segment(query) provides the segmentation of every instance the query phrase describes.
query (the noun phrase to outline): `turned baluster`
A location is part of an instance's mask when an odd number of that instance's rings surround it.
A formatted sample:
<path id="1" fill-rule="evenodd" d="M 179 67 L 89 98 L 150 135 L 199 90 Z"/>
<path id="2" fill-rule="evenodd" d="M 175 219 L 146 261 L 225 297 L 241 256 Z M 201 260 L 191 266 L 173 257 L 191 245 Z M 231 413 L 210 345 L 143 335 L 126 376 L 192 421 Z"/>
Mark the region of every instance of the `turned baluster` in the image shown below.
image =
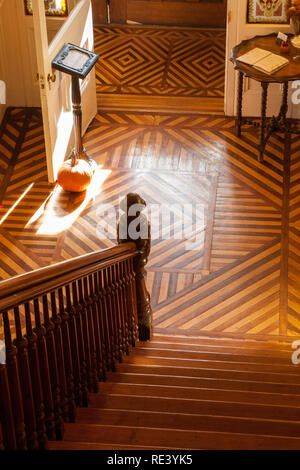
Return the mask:
<path id="1" fill-rule="evenodd" d="M 98 295 L 96 294 L 97 290 L 97 276 L 95 276 L 96 273 L 89 275 L 89 280 L 90 302 L 92 312 L 94 328 L 95 343 L 96 351 L 97 375 L 99 381 L 105 380 L 105 366 L 103 358 L 102 341 L 101 335 L 102 323 L 102 316 L 101 312 L 98 308 Z"/>
<path id="2" fill-rule="evenodd" d="M 128 258 L 123 265 L 124 269 L 125 281 L 124 280 L 125 285 L 125 289 L 126 295 L 125 294 L 127 309 L 127 318 L 128 338 L 129 348 L 134 345 L 134 330 L 135 322 L 133 317 L 134 313 L 134 304 L 133 306 L 134 301 L 133 296 L 131 284 L 132 281 L 130 271 L 130 261 Z"/>
<path id="3" fill-rule="evenodd" d="M 85 350 L 85 345 L 84 341 L 82 320 L 81 313 L 81 308 L 79 304 L 78 298 L 77 287 L 76 282 L 72 282 L 72 289 L 73 305 L 71 311 L 71 315 L 73 315 L 76 320 L 76 324 L 78 345 L 79 358 L 80 368 L 81 384 L 82 404 L 84 407 L 88 406 L 88 391 L 87 372 L 87 368 Z"/>
<path id="4" fill-rule="evenodd" d="M 117 349 L 117 356 L 120 363 L 122 362 L 122 358 L 125 351 L 124 351 L 123 347 L 124 343 L 123 336 L 123 319 L 121 307 L 120 296 L 120 287 L 116 277 L 115 265 L 109 266 L 109 280 L 111 287 L 111 295 L 113 306 L 115 322 L 117 341 L 118 346 Z"/>
<path id="5" fill-rule="evenodd" d="M 138 320 L 137 296 L 136 289 L 136 274 L 134 270 L 134 263 L 133 259 L 130 259 L 130 274 L 131 282 L 132 302 L 133 308 L 132 312 L 133 334 L 133 339 L 134 343 L 133 346 L 135 346 L 137 341 L 139 337 Z"/>
<path id="6" fill-rule="evenodd" d="M 45 411 L 45 420 L 46 432 L 48 439 L 55 439 L 55 432 L 54 409 L 51 385 L 50 373 L 49 366 L 47 349 L 46 344 L 46 328 L 42 325 L 41 318 L 39 303 L 39 299 L 37 297 L 34 301 L 34 306 L 35 326 L 34 331 L 37 336 L 37 344 L 39 368 L 41 380 L 42 392 L 43 399 Z"/>
<path id="7" fill-rule="evenodd" d="M 59 308 L 59 312 L 61 320 L 61 327 L 63 346 L 64 357 L 65 367 L 65 371 L 67 391 L 67 399 L 69 422 L 75 422 L 76 416 L 75 393 L 72 358 L 71 345 L 69 327 L 69 315 L 67 311 L 64 307 L 64 299 L 62 287 L 58 289 Z M 78 372 L 79 370 L 79 363 L 78 365 Z M 80 377 L 78 382 L 80 384 Z"/>
<path id="8" fill-rule="evenodd" d="M 61 318 L 57 311 L 56 292 L 50 292 L 51 312 L 51 317 L 54 327 L 53 332 L 55 344 L 56 358 L 57 363 L 59 380 L 60 392 L 60 405 L 64 421 L 69 421 L 67 389 L 66 379 L 65 364 L 63 347 L 61 327 Z"/>
<path id="9" fill-rule="evenodd" d="M 37 341 L 38 341 L 37 334 L 33 332 L 30 307 L 29 303 L 25 303 L 26 332 L 28 343 L 28 354 L 31 378 L 36 420 L 36 424 L 39 446 L 41 450 L 47 448 L 48 439 L 46 434 L 45 411 L 44 401 L 41 380 Z"/>
<path id="10" fill-rule="evenodd" d="M 62 440 L 64 433 L 64 427 L 63 416 L 61 406 L 60 386 L 58 369 L 56 351 L 54 335 L 54 324 L 49 315 L 48 299 L 47 295 L 43 295 L 43 303 L 44 325 L 46 329 L 46 343 L 48 356 L 50 375 L 52 392 L 54 408 L 55 424 L 55 434 L 57 440 Z"/>
<path id="11" fill-rule="evenodd" d="M 121 316 L 122 327 L 121 327 L 123 343 L 123 354 L 129 354 L 128 328 L 127 313 L 127 307 L 125 287 L 125 281 L 123 273 L 123 266 L 124 260 L 114 265 L 115 272 L 115 276 L 117 287 L 119 291 L 120 312 Z"/>
<path id="12" fill-rule="evenodd" d="M 111 354 L 111 370 L 114 372 L 116 369 L 116 360 L 118 359 L 116 356 L 117 341 L 115 336 L 116 332 L 115 324 L 114 311 L 112 306 L 111 293 L 111 287 L 109 284 L 107 268 L 103 269 L 103 289 L 104 297 L 103 297 L 105 304 L 107 323 L 108 337 L 107 339 L 109 343 L 109 347 Z"/>
<path id="13" fill-rule="evenodd" d="M 17 357 L 20 383 L 23 402 L 23 407 L 25 422 L 25 427 L 27 443 L 28 450 L 33 450 L 38 449 L 38 445 L 36 427 L 35 411 L 32 388 L 28 356 L 28 340 L 22 333 L 22 329 L 20 319 L 19 307 L 14 307 L 14 314 L 16 333 L 16 338 L 14 343 L 17 348 Z M 28 302 L 25 307 L 26 324 L 28 321 L 27 316 L 30 314 Z"/>
<path id="14" fill-rule="evenodd" d="M 20 383 L 17 359 L 17 348 L 12 342 L 8 312 L 6 311 L 2 313 L 3 319 L 5 340 L 6 352 L 6 364 L 11 400 L 14 422 L 15 433 L 18 450 L 26 450 L 27 448 L 24 417 L 22 395 Z"/>
<path id="15" fill-rule="evenodd" d="M 108 304 L 107 293 L 105 287 L 104 270 L 98 272 L 97 280 L 98 292 L 98 297 L 99 301 L 98 305 L 101 312 L 102 326 L 103 326 L 102 335 L 103 352 L 105 360 L 107 370 L 115 370 L 115 365 L 113 343 L 113 339 L 110 334 L 109 317 Z"/>
<path id="16" fill-rule="evenodd" d="M 121 308 L 123 320 L 123 350 L 128 356 L 130 352 L 129 330 L 128 315 L 128 300 L 127 295 L 126 284 L 125 265 L 126 261 L 122 261 L 115 266 L 118 272 L 117 277 L 120 290 L 120 294 Z"/>
<path id="17" fill-rule="evenodd" d="M 118 325 L 116 316 L 116 312 L 113 295 L 112 294 L 112 285 L 110 269 L 108 266 L 104 271 L 105 288 L 106 296 L 105 296 L 107 308 L 108 318 L 108 323 L 110 335 L 110 339 L 112 347 L 112 352 L 115 362 L 120 361 L 120 351 L 119 342 Z"/>
<path id="18" fill-rule="evenodd" d="M 89 393 L 93 391 L 93 374 L 91 353 L 90 344 L 90 340 L 88 320 L 88 316 L 87 311 L 86 304 L 83 298 L 83 292 L 82 281 L 81 279 L 77 281 L 78 297 L 78 305 L 77 307 L 80 315 L 81 315 L 83 336 L 84 342 L 85 354 L 87 377 L 87 381 Z"/>
<path id="19" fill-rule="evenodd" d="M 67 308 L 66 313 L 68 316 L 68 323 L 70 339 L 71 355 L 73 372 L 74 384 L 74 389 L 75 401 L 76 405 L 80 407 L 83 406 L 83 394 L 82 390 L 81 377 L 80 356 L 79 351 L 77 330 L 76 319 L 76 311 L 72 306 L 71 297 L 71 293 L 69 284 L 65 285 L 66 303 Z"/>
<path id="20" fill-rule="evenodd" d="M 145 267 L 147 263 L 150 252 L 151 243 L 150 226 L 146 216 L 142 212 L 146 206 L 145 202 L 138 194 L 130 193 L 121 202 L 120 207 L 124 213 L 120 218 L 117 228 L 117 236 L 119 244 L 130 241 L 135 242 L 138 252 L 134 260 L 134 265 L 136 289 L 138 318 L 139 338 L 142 342 L 150 339 L 152 334 L 152 311 L 150 301 L 150 296 L 147 290 L 145 281 L 146 275 Z"/>
<path id="21" fill-rule="evenodd" d="M 11 399 L 8 380 L 7 373 L 6 364 L 0 364 L 0 421 L 2 429 L 2 434 L 3 446 L 5 450 L 16 450 L 17 446 L 15 431 L 14 419 L 12 409 Z"/>
<path id="22" fill-rule="evenodd" d="M 87 329 L 88 341 L 87 345 L 89 346 L 90 362 L 91 391 L 97 394 L 98 390 L 98 380 L 97 359 L 96 348 L 95 331 L 95 327 L 93 314 L 92 307 L 92 300 L 90 296 L 88 278 L 86 275 L 83 280 L 79 280 L 80 303 L 83 307 L 85 311 L 87 322 Z"/>

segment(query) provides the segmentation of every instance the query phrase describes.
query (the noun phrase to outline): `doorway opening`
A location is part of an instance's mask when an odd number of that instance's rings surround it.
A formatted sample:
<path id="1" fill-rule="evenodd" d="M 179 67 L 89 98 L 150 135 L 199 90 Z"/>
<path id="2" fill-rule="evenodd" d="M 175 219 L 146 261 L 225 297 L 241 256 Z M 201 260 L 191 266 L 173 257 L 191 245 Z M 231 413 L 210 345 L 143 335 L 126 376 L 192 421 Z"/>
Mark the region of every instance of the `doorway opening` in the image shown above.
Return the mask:
<path id="1" fill-rule="evenodd" d="M 143 111 L 224 114 L 225 48 L 226 50 L 226 0 L 185 1 L 119 0 L 108 0 L 107 7 L 106 26 L 97 9 L 94 9 L 95 39 L 95 48 L 100 57 L 96 70 L 97 82 L 98 108 L 103 109 L 130 110 L 139 109 Z"/>

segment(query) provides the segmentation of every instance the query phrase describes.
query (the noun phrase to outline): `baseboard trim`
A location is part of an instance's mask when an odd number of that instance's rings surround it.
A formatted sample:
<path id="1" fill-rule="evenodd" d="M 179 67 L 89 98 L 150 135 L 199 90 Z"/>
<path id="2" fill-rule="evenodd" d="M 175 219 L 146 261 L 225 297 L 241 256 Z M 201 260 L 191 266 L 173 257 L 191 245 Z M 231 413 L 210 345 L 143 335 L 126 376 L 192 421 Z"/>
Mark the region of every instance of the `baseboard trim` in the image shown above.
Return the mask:
<path id="1" fill-rule="evenodd" d="M 162 96 L 129 95 L 119 94 L 101 94 L 98 90 L 97 95 L 99 111 L 116 111 L 131 112 L 135 111 L 144 112 L 162 112 L 169 113 L 192 114 L 211 114 L 224 116 L 224 98 L 192 97 Z"/>

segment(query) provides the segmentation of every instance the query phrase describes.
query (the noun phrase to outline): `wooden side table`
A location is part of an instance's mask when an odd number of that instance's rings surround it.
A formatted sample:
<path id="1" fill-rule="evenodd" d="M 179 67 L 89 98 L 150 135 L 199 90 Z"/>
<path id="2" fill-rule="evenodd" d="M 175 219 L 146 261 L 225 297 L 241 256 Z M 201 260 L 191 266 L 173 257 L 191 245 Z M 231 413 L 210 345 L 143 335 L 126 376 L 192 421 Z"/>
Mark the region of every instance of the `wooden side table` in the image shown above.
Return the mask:
<path id="1" fill-rule="evenodd" d="M 252 124 L 257 125 L 256 121 L 250 120 L 242 117 L 243 91 L 243 85 L 244 77 L 248 77 L 261 83 L 262 90 L 261 107 L 260 130 L 259 161 L 263 161 L 264 150 L 270 135 L 275 132 L 279 132 L 300 133 L 291 123 L 286 117 L 288 109 L 288 87 L 290 81 L 300 80 L 300 63 L 293 60 L 295 56 L 300 55 L 300 49 L 296 49 L 292 45 L 289 54 L 280 54 L 280 47 L 276 42 L 277 34 L 273 33 L 265 36 L 257 36 L 248 40 L 243 41 L 232 49 L 231 61 L 233 62 L 235 69 L 239 71 L 238 94 L 238 105 L 236 122 L 237 136 L 241 137 L 241 129 L 243 124 Z M 238 61 L 237 58 L 253 49 L 253 48 L 258 47 L 283 56 L 289 59 L 289 63 L 277 72 L 271 75 L 266 74 L 250 66 Z M 282 102 L 278 116 L 274 116 L 270 119 L 267 119 L 266 114 L 269 83 L 279 83 L 283 84 Z"/>

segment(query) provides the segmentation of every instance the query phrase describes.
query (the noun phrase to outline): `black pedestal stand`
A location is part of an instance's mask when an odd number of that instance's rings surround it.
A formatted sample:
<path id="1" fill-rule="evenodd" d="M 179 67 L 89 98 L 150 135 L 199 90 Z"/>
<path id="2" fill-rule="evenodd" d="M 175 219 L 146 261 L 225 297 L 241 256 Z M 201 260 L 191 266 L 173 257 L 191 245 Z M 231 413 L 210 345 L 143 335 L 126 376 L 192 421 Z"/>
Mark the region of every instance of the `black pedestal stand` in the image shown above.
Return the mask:
<path id="1" fill-rule="evenodd" d="M 97 166 L 95 161 L 87 154 L 82 142 L 82 109 L 81 104 L 80 79 L 84 79 L 90 72 L 96 63 L 99 57 L 99 55 L 72 44 L 68 43 L 59 53 L 53 61 L 52 64 L 53 68 L 68 74 L 72 76 L 72 101 L 75 137 L 75 146 L 72 152 L 71 158 L 74 162 L 78 159 L 84 159 L 90 164 L 94 172 Z"/>

